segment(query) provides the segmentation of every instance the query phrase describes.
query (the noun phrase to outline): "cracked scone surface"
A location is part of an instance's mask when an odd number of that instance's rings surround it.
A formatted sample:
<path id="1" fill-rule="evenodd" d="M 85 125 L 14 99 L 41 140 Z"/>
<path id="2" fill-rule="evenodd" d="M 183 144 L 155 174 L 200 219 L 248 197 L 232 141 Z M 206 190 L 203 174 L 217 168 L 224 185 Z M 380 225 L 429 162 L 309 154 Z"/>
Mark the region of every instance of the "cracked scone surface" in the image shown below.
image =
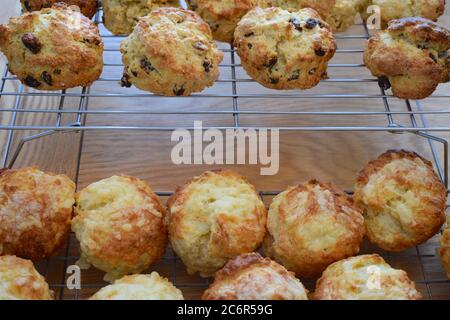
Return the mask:
<path id="1" fill-rule="evenodd" d="M 446 29 L 437 25 L 431 21 L 421 18 L 404 18 L 391 21 L 388 28 L 369 39 L 367 48 L 364 54 L 364 62 L 374 76 L 381 78 L 387 88 L 392 85 L 392 91 L 395 96 L 406 99 L 422 99 L 431 95 L 439 84 L 450 81 L 450 58 L 448 52 L 450 48 L 450 32 Z"/>
<path id="2" fill-rule="evenodd" d="M 131 33 L 139 18 L 147 15 L 153 10 L 163 7 L 179 7 L 180 5 L 179 0 L 102 0 L 103 4 L 103 13 L 104 11 L 103 19 L 105 27 L 115 35 L 127 35 Z"/>
<path id="3" fill-rule="evenodd" d="M 322 79 L 327 77 L 327 70 L 328 62 L 333 56 L 336 50 L 336 44 L 332 33 L 328 24 L 324 22 L 314 10 L 309 8 L 294 12 L 272 7 L 264 9 L 258 7 L 247 13 L 239 23 L 235 33 L 235 45 L 243 67 L 252 78 L 265 87 L 275 89 L 307 89 L 316 86 Z"/>
<path id="4" fill-rule="evenodd" d="M 163 255 L 167 244 L 167 230 L 164 224 L 165 209 L 157 195 L 153 192 L 146 182 L 130 176 L 112 176 L 89 185 L 76 195 L 75 217 L 72 221 L 72 229 L 80 243 L 81 257 L 78 263 L 80 267 L 87 268 L 91 264 L 106 273 L 105 280 L 110 281 L 117 279 L 126 274 L 139 273 L 146 269 Z"/>
<path id="5" fill-rule="evenodd" d="M 266 6 L 273 7 L 279 7 L 291 11 L 297 11 L 304 8 L 311 8 L 318 12 L 321 17 L 325 19 L 330 15 L 332 9 L 338 0 L 263 0 L 266 2 Z"/>
<path id="6" fill-rule="evenodd" d="M 219 65 L 223 58 L 223 54 L 218 48 L 212 37 L 209 26 L 194 12 L 185 9 L 169 8 L 161 8 L 140 19 L 132 34 L 121 43 L 122 59 L 125 67 L 122 82 L 123 87 L 134 85 L 139 89 L 152 92 L 156 94 L 168 96 L 186 96 L 192 93 L 201 91 L 207 87 L 212 86 L 219 76 Z"/>
<path id="7" fill-rule="evenodd" d="M 31 261 L 22 259 L 15 256 L 5 255 L 0 257 L 0 300 L 52 300 L 53 294 L 43 276 L 38 273 Z"/>
<path id="8" fill-rule="evenodd" d="M 386 251 L 400 251 L 421 244 L 437 233 L 445 220 L 446 190 L 429 161 L 412 152 L 403 150 L 392 150 L 380 155 L 377 159 L 372 161 L 360 172 L 355 185 L 354 196 L 355 204 L 363 210 L 368 239 Z"/>
<path id="9" fill-rule="evenodd" d="M 447 217 L 447 221 L 446 228 L 444 228 L 443 233 L 440 240 L 440 248 L 439 252 L 442 264 L 446 273 L 448 278 L 450 279 L 450 217 Z"/>
<path id="10" fill-rule="evenodd" d="M 97 11 L 98 4 L 98 0 L 21 0 L 22 8 L 23 6 L 24 11 L 38 11 L 44 8 L 51 8 L 55 4 L 59 2 L 63 2 L 70 6 L 77 6 L 80 10 L 82 14 L 89 18 L 93 17 Z"/>
<path id="11" fill-rule="evenodd" d="M 257 191 L 245 178 L 231 171 L 207 171 L 180 188 L 176 192 L 168 201 L 169 212 L 168 217 L 169 236 L 173 249 L 185 264 L 189 273 L 199 272 L 201 276 L 210 276 L 225 265 L 228 260 L 243 253 L 251 252 L 258 248 L 264 237 L 267 211 Z"/>
<path id="12" fill-rule="evenodd" d="M 322 276 L 317 282 L 314 298 L 318 300 L 419 300 L 423 296 L 416 290 L 415 283 L 410 279 L 405 271 L 393 268 L 385 262 L 383 258 L 376 254 L 370 255 L 362 255 L 342 260 L 332 264 L 325 270 Z"/>
<path id="13" fill-rule="evenodd" d="M 19 169 L 6 169 L 0 170 L 0 255 L 15 255 L 34 260 L 39 260 L 51 256 L 65 243 L 70 231 L 70 223 L 72 216 L 72 207 L 75 201 L 75 185 L 67 176 L 43 172 L 36 168 L 28 167 Z"/>
<path id="14" fill-rule="evenodd" d="M 328 184 L 312 180 L 306 183 L 289 188 L 274 198 L 269 208 L 267 224 L 267 232 L 264 244 L 264 249 L 266 254 L 282 264 L 289 270 L 295 272 L 297 276 L 311 278 L 318 276 L 330 263 L 358 254 L 364 235 L 364 223 L 362 214 L 353 204 L 350 198 L 343 192 Z"/>
<path id="15" fill-rule="evenodd" d="M 157 272 L 153 272 L 150 274 L 132 275 L 124 277 L 101 289 L 89 299 L 91 300 L 183 300 L 182 292 L 178 289 L 167 279 L 162 277 Z"/>
<path id="16" fill-rule="evenodd" d="M 234 38 L 234 32 L 238 23 L 247 12 L 259 5 L 264 5 L 265 0 L 188 0 L 189 7 L 200 15 L 209 25 L 212 31 L 214 39 L 224 42 L 232 43 Z"/>
<path id="17" fill-rule="evenodd" d="M 80 86 L 87 86 L 99 78 L 103 68 L 103 43 L 96 25 L 90 20 L 79 12 L 73 10 L 62 4 L 57 4 L 50 8 L 25 14 L 20 17 L 10 18 L 8 25 L 0 25 L 0 50 L 4 53 L 8 60 L 10 72 L 16 75 L 24 85 L 41 90 L 60 90 Z"/>
<path id="18" fill-rule="evenodd" d="M 389 21 L 396 19 L 410 17 L 420 17 L 435 21 L 444 13 L 445 7 L 445 0 L 366 0 L 366 8 L 370 5 L 375 5 L 380 7 L 381 19 L 381 28 L 387 28 Z M 368 14 L 363 10 L 363 17 L 367 18 Z"/>
<path id="19" fill-rule="evenodd" d="M 284 267 L 268 258 L 263 258 L 257 253 L 247 253 L 239 256 L 229 261 L 224 267 L 216 273 L 214 281 L 204 293 L 202 299 L 205 300 L 308 300 L 307 291 L 299 280 L 295 277 L 293 273 L 286 270 Z"/>

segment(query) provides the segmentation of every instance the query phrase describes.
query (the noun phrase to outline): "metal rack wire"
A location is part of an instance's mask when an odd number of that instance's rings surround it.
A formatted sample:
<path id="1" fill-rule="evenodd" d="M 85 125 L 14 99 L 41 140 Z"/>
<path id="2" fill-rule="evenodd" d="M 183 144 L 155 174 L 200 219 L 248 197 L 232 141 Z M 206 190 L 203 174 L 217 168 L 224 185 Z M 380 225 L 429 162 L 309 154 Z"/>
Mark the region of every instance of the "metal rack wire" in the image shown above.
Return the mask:
<path id="1" fill-rule="evenodd" d="M 230 117 L 230 126 L 205 125 L 202 129 L 270 129 L 273 125 L 249 125 L 242 121 L 243 116 L 274 116 L 283 118 L 288 124 L 284 126 L 275 126 L 281 131 L 324 131 L 363 132 L 374 131 L 413 134 L 425 140 L 429 145 L 437 172 L 449 191 L 448 140 L 437 135 L 440 132 L 450 132 L 450 109 L 440 108 L 424 108 L 421 101 L 403 101 L 403 110 L 393 110 L 392 104 L 400 101 L 377 85 L 377 80 L 361 70 L 361 77 L 332 76 L 319 85 L 330 85 L 330 90 L 339 85 L 365 84 L 376 90 L 352 93 L 303 91 L 280 92 L 269 90 L 265 93 L 252 93 L 240 88 L 247 84 L 256 85 L 255 81 L 248 78 L 242 70 L 238 57 L 233 47 L 224 47 L 222 52 L 229 57 L 220 67 L 225 75 L 217 81 L 217 85 L 228 85 L 226 92 L 214 90 L 195 94 L 191 97 L 161 97 L 141 91 L 130 91 L 119 87 L 121 63 L 105 59 L 105 73 L 93 86 L 58 92 L 42 92 L 27 88 L 20 84 L 15 76 L 6 70 L 1 78 L 0 89 L 0 98 L 13 97 L 15 102 L 0 109 L 0 117 L 10 116 L 7 124 L 0 122 L 0 129 L 8 132 L 1 162 L 4 167 L 13 167 L 24 146 L 28 142 L 61 132 L 110 131 L 171 131 L 175 129 L 195 129 L 189 119 L 179 125 L 163 125 L 158 122 L 142 126 L 122 124 L 121 117 L 130 115 L 155 116 L 174 116 L 180 119 L 188 115 L 200 118 L 208 116 Z M 166 100 L 185 99 L 195 99 L 200 105 L 207 99 L 226 101 L 227 108 L 208 110 L 202 108 L 185 110 L 171 110 L 133 109 L 129 108 L 111 109 L 106 104 L 104 108 L 89 109 L 89 101 L 100 98 L 109 101 L 116 99 L 146 99 L 164 104 Z M 330 101 L 347 101 L 351 100 L 366 101 L 374 101 L 379 109 L 369 110 L 364 108 L 332 111 L 323 108 L 310 111 L 298 110 L 278 110 L 274 108 L 250 109 L 245 107 L 247 99 L 287 99 L 301 102 L 307 100 Z M 101 280 L 83 284 L 82 289 L 68 292 L 65 282 L 67 277 L 66 267 L 76 261 L 78 252 L 73 252 L 75 240 L 72 235 L 66 247 L 61 254 L 44 262 L 40 267 L 44 275 L 48 276 L 52 264 L 58 265 L 60 272 L 51 282 L 51 287 L 56 291 L 59 298 L 81 298 L 86 295 L 82 290 L 95 290 L 106 285 Z M 429 241 L 434 244 L 434 250 L 425 249 L 421 246 L 399 255 L 419 259 L 421 278 L 415 282 L 423 286 L 428 298 L 434 298 L 433 285 L 443 285 L 445 290 L 450 290 L 450 282 L 443 277 L 429 277 L 426 268 L 426 260 L 436 258 L 437 237 Z M 204 289 L 208 284 L 208 280 L 193 280 L 187 276 L 180 276 L 181 261 L 169 249 L 162 263 L 171 265 L 171 277 L 174 284 L 181 288 L 193 288 Z M 122 37 L 113 36 L 103 29 L 99 11 L 94 20 L 100 26 L 106 46 L 105 55 L 120 55 L 117 43 Z M 371 33 L 363 23 L 356 26 L 358 34 L 337 35 L 338 44 L 350 41 L 365 41 Z M 28 97 L 54 97 L 57 101 L 56 105 L 44 109 L 28 106 L 23 100 Z M 21 123 L 17 118 L 35 114 L 51 116 L 53 121 L 44 125 Z M 329 65 L 330 70 L 337 69 L 365 70 L 362 63 L 333 63 Z M 366 125 L 353 125 L 351 119 L 354 117 L 384 119 L 381 123 Z M 337 55 L 362 54 L 363 48 L 347 48 L 343 46 L 337 51 Z M 324 118 L 325 123 L 320 125 L 301 124 L 306 117 Z M 431 116 L 443 118 L 448 117 L 448 125 L 429 125 Z M 443 93 L 437 93 L 429 100 L 450 98 L 449 87 L 446 83 Z M 13 143 L 15 133 L 25 130 L 36 132 L 21 138 L 17 144 Z M 112 116 L 103 124 L 91 124 L 91 119 L 98 119 L 105 115 Z M 96 83 L 109 83 L 117 88 L 112 93 Z M 66 99 L 77 99 L 77 108 L 67 108 Z M 260 191 L 263 198 L 275 195 L 280 191 Z M 337 126 L 334 121 L 339 118 L 350 120 L 348 124 Z M 396 121 L 397 116 L 408 117 L 408 122 Z M 389 259 L 395 259 L 396 255 L 380 253 Z M 171 192 L 157 192 L 162 197 L 170 196 Z M 62 119 L 67 116 L 73 117 L 72 121 L 66 122 Z M 111 117 L 118 120 L 111 122 Z M 371 252 L 377 249 L 369 248 Z M 188 280 L 181 281 L 181 277 Z"/>

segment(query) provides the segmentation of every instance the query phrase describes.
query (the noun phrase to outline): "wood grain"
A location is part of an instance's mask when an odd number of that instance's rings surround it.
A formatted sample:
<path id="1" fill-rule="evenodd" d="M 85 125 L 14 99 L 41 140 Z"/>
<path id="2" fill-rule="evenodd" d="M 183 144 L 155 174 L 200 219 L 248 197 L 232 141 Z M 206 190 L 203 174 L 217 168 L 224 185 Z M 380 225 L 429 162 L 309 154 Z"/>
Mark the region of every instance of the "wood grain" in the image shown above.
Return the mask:
<path id="1" fill-rule="evenodd" d="M 45 170 L 65 173 L 78 182 L 79 189 L 95 181 L 119 173 L 134 175 L 147 181 L 157 191 L 171 191 L 188 179 L 206 170 L 224 166 L 190 165 L 173 165 L 170 158 L 170 151 L 174 144 L 170 139 L 170 132 L 90 131 L 83 135 L 77 132 L 59 133 L 27 143 L 14 166 L 36 165 Z M 287 186 L 313 178 L 331 182 L 344 189 L 352 189 L 354 178 L 365 163 L 387 149 L 400 148 L 412 149 L 431 159 L 430 149 L 426 140 L 413 134 L 393 134 L 385 132 L 282 132 L 280 136 L 280 170 L 276 176 L 260 176 L 260 166 L 240 165 L 226 166 L 249 177 L 259 190 L 282 190 Z M 413 249 L 394 255 L 381 252 L 393 266 L 405 269 L 418 284 L 425 298 L 450 299 L 450 282 L 445 282 L 445 277 L 436 255 L 437 236 L 418 248 L 420 255 Z M 238 110 L 257 111 L 310 111 L 317 110 L 340 111 L 384 111 L 382 99 L 270 99 L 238 98 Z M 172 98 L 128 99 L 120 98 L 90 98 L 89 109 L 175 111 L 233 110 L 233 99 Z M 73 234 L 67 247 L 49 261 L 36 263 L 40 271 L 45 274 L 55 290 L 57 297 L 71 298 L 87 298 L 105 284 L 102 280 L 103 274 L 93 268 L 82 273 L 83 289 L 79 291 L 60 288 L 65 278 L 65 267 L 75 262 L 79 254 L 77 242 Z M 205 126 L 233 126 L 233 115 L 123 115 L 89 115 L 86 120 L 89 125 L 128 124 L 137 125 L 192 126 L 194 120 L 202 120 Z M 291 125 L 368 125 L 386 125 L 386 116 L 315 116 L 241 115 L 238 123 L 243 126 L 264 126 L 275 127 Z M 187 275 L 184 267 L 168 248 L 165 258 L 150 268 L 175 281 L 187 299 L 199 298 L 207 284 L 207 280 Z M 307 93 L 380 93 L 376 83 L 334 83 L 324 82 Z M 59 98 L 26 97 L 19 102 L 20 107 L 48 109 L 57 109 L 60 102 Z M 370 78 L 368 71 L 364 68 L 330 68 L 330 78 Z M 134 88 L 126 89 L 121 88 L 113 80 L 94 83 L 91 90 L 96 93 L 140 92 Z M 55 115 L 25 114 L 17 117 L 17 124 L 54 124 Z M 238 93 L 274 93 L 254 83 L 238 83 Z M 338 53 L 331 63 L 361 63 L 361 54 Z M 424 108 L 432 110 L 448 109 L 448 99 L 427 99 L 422 103 Z M 364 47 L 364 40 L 339 40 L 339 48 L 360 49 Z M 0 22 L 18 10 L 18 0 L 5 0 L 10 6 L 0 13 Z M 232 85 L 228 82 L 217 84 L 205 92 L 231 94 Z M 431 125 L 449 125 L 450 119 L 449 115 L 426 116 Z M 102 76 L 106 78 L 120 78 L 121 67 L 106 67 Z M 395 99 L 389 99 L 392 111 L 406 111 L 405 102 Z M 120 63 L 119 52 L 107 52 L 104 59 L 108 63 Z M 13 97 L 1 96 L 0 108 L 12 108 L 15 102 Z M 12 150 L 16 147 L 21 138 L 37 132 L 14 132 Z M 64 109 L 77 109 L 79 100 L 75 98 L 66 99 Z M 410 126 L 409 116 L 394 116 L 395 121 L 400 124 Z M 231 68 L 223 67 L 220 79 L 231 79 Z M 120 39 L 107 39 L 106 48 L 117 48 Z M 0 124 L 9 123 L 11 114 L 0 112 Z M 19 90 L 19 84 L 15 81 L 8 81 L 7 91 Z M 449 9 L 439 22 L 450 27 Z M 362 26 L 355 26 L 346 34 L 363 34 Z M 377 248 L 365 244 L 363 252 L 380 252 Z M 239 79 L 249 78 L 239 66 L 236 70 Z M 439 86 L 439 92 L 450 93 L 450 84 Z M 0 142 L 5 145 L 7 131 L 0 131 Z M 74 116 L 63 116 L 62 123 L 74 122 Z M 438 133 L 440 137 L 450 138 L 450 133 Z M 314 280 L 304 281 L 312 290 Z M 224 64 L 230 63 L 230 55 L 226 54 Z M 271 197 L 264 197 L 265 203 L 270 204 Z M 438 150 L 441 160 L 443 150 Z"/>

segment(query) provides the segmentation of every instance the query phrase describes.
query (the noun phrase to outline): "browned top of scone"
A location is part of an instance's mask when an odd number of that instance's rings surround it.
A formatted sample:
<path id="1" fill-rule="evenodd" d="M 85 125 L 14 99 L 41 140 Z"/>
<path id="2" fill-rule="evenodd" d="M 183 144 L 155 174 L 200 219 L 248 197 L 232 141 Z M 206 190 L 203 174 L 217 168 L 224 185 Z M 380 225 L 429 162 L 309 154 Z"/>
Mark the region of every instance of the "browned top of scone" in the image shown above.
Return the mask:
<path id="1" fill-rule="evenodd" d="M 220 270 L 216 273 L 214 281 L 208 289 L 204 293 L 202 299 L 207 300 L 274 300 L 307 300 L 307 292 L 299 280 L 295 278 L 294 274 L 286 270 L 283 266 L 268 258 L 263 258 L 257 253 L 247 253 L 236 257 L 231 260 Z"/>
<path id="2" fill-rule="evenodd" d="M 69 231 L 75 192 L 75 185 L 67 176 L 50 173 L 45 173 L 33 167 L 2 170 L 0 174 L 0 254 L 11 254 L 36 260 L 50 256 L 63 244 Z"/>
<path id="3" fill-rule="evenodd" d="M 226 20 L 233 19 L 236 17 L 241 17 L 247 12 L 258 4 L 261 0 L 235 0 L 227 1 L 229 0 L 222 1 L 200 0 L 190 0 L 189 3 L 192 10 L 207 11 L 210 15 L 216 19 L 224 19 Z"/>
<path id="4" fill-rule="evenodd" d="M 255 187 L 248 182 L 246 178 L 234 172 L 226 170 L 205 172 L 178 189 L 168 201 L 169 213 L 167 217 L 170 238 L 173 248 L 191 272 L 199 271 L 203 275 L 211 275 L 221 268 L 231 258 L 243 253 L 253 251 L 261 244 L 265 232 L 266 214 L 266 209 Z"/>
<path id="5" fill-rule="evenodd" d="M 78 12 L 73 10 L 64 3 L 57 3 L 51 8 L 26 13 L 22 16 L 10 18 L 8 25 L 0 25 L 0 48 L 6 56 L 8 60 L 10 71 L 14 74 L 28 86 L 44 90 L 56 90 L 90 84 L 99 77 L 103 66 L 103 44 L 98 28 L 95 23 Z"/>
<path id="6" fill-rule="evenodd" d="M 264 258 L 258 253 L 253 252 L 239 256 L 236 258 L 231 260 L 220 270 L 215 274 L 215 280 L 218 281 L 232 277 L 243 270 L 250 267 L 258 265 L 267 266 L 271 264 L 272 260 L 269 258 Z M 288 270 L 283 270 L 285 274 L 294 274 L 287 271 Z"/>
<path id="7" fill-rule="evenodd" d="M 56 2 L 65 3 L 70 6 L 72 5 L 80 8 L 81 13 L 90 18 L 92 18 L 95 14 L 97 12 L 98 2 L 97 0 L 21 0 L 24 9 L 28 11 L 38 11 L 44 8 L 48 8 L 52 7 Z"/>
<path id="8" fill-rule="evenodd" d="M 418 158 L 428 167 L 433 171 L 433 166 L 431 162 L 415 152 L 402 149 L 398 150 L 392 149 L 387 151 L 382 154 L 376 159 L 369 162 L 364 169 L 361 170 L 358 176 L 357 180 L 357 184 L 366 184 L 369 180 L 370 176 L 383 168 L 387 164 L 394 160 L 399 159 L 407 159 L 413 161 Z M 439 178 L 436 176 L 437 180 Z M 401 177 L 398 178 L 401 179 Z"/>
<path id="9" fill-rule="evenodd" d="M 407 18 L 396 19 L 389 22 L 389 25 L 387 30 L 395 35 L 406 37 L 413 41 L 421 41 L 429 43 L 432 42 L 441 50 L 448 50 L 450 47 L 450 31 L 430 20 L 419 17 L 409 17 Z"/>

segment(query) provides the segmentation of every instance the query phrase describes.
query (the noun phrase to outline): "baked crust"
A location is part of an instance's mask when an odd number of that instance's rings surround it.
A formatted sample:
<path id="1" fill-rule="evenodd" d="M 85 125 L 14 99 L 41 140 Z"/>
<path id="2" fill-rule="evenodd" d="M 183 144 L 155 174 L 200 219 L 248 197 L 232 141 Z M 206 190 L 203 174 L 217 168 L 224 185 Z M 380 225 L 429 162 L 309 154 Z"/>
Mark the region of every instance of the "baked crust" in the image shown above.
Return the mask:
<path id="1" fill-rule="evenodd" d="M 165 209 L 158 197 L 144 181 L 131 176 L 113 176 L 87 186 L 76 195 L 75 217 L 72 221 L 72 229 L 80 243 L 81 252 L 80 267 L 88 268 L 91 264 L 101 270 L 106 272 L 105 280 L 110 281 L 117 279 L 127 274 L 143 272 L 164 254 L 167 244 L 167 230 L 164 224 Z"/>
<path id="2" fill-rule="evenodd" d="M 153 272 L 150 274 L 143 274 L 126 276 L 114 282 L 114 284 L 104 287 L 91 297 L 89 300 L 183 300 L 183 296 L 180 290 L 175 287 L 168 279 L 161 277 L 157 272 Z"/>
<path id="3" fill-rule="evenodd" d="M 411 17 L 391 21 L 388 28 L 369 39 L 367 48 L 364 54 L 364 62 L 373 75 L 383 79 L 386 84 L 386 89 L 391 85 L 393 94 L 399 98 L 412 99 L 422 99 L 431 95 L 439 84 L 450 81 L 450 59 L 448 53 L 450 46 L 450 32 L 431 21 L 421 18 Z"/>
<path id="4" fill-rule="evenodd" d="M 355 185 L 354 201 L 356 205 L 362 209 L 364 213 L 367 236 L 371 242 L 388 251 L 400 251 L 421 244 L 438 232 L 445 220 L 446 190 L 433 168 L 432 163 L 413 152 L 402 150 L 389 150 L 381 155 L 375 160 L 369 162 L 367 166 L 360 172 Z"/>
<path id="5" fill-rule="evenodd" d="M 354 23 L 356 17 L 359 13 L 363 2 L 363 0 L 336 0 L 335 4 L 332 8 L 330 14 L 326 18 L 326 20 L 330 25 L 334 33 L 335 32 L 344 32 L 348 30 Z"/>
<path id="6" fill-rule="evenodd" d="M 74 10 L 62 3 L 57 3 L 53 7 L 27 13 L 20 17 L 10 18 L 8 25 L 0 25 L 0 50 L 7 56 L 10 72 L 16 75 L 25 85 L 41 90 L 60 90 L 80 86 L 87 86 L 99 78 L 103 67 L 103 43 L 96 24 L 79 12 Z"/>
<path id="7" fill-rule="evenodd" d="M 189 8 L 192 10 L 197 12 L 210 26 L 214 39 L 219 41 L 232 43 L 234 39 L 234 32 L 238 23 L 245 14 L 252 9 L 258 6 L 263 6 L 265 1 L 266 0 L 188 0 Z"/>
<path id="8" fill-rule="evenodd" d="M 15 256 L 5 255 L 0 257 L 0 300 L 52 300 L 53 294 L 45 280 L 36 270 L 32 262 L 31 261 L 22 259 Z"/>
<path id="9" fill-rule="evenodd" d="M 169 236 L 173 249 L 185 264 L 189 274 L 199 272 L 201 276 L 208 277 L 224 266 L 228 260 L 240 254 L 253 251 L 258 248 L 264 237 L 267 212 L 261 199 L 254 187 L 243 176 L 228 170 L 221 171 L 207 171 L 179 188 L 168 200 L 169 213 L 167 222 L 169 230 Z"/>
<path id="10" fill-rule="evenodd" d="M 202 299 L 205 300 L 308 300 L 307 291 L 299 280 L 295 278 L 294 274 L 286 270 L 284 267 L 268 258 L 263 258 L 257 253 L 248 253 L 239 256 L 231 260 L 220 270 L 216 273 L 214 281 L 204 293 Z"/>
<path id="11" fill-rule="evenodd" d="M 365 20 L 368 16 L 366 9 L 368 6 L 373 5 L 379 6 L 381 15 L 381 28 L 386 28 L 391 20 L 410 17 L 420 17 L 434 21 L 437 21 L 440 16 L 444 14 L 445 8 L 445 0 L 416 0 L 412 1 L 400 0 L 362 0 L 366 2 L 362 14 Z"/>
<path id="12" fill-rule="evenodd" d="M 167 96 L 186 96 L 212 86 L 219 76 L 219 65 L 223 58 L 223 53 L 217 49 L 217 45 L 213 40 L 209 26 L 194 12 L 188 10 L 168 7 L 155 10 L 145 17 L 141 18 L 130 36 L 121 43 L 122 59 L 125 67 L 122 85 L 129 86 L 134 85 L 140 89 Z"/>
<path id="13" fill-rule="evenodd" d="M 447 223 L 446 228 L 444 228 L 440 241 L 440 247 L 439 252 L 442 264 L 446 273 L 448 278 L 450 279 L 450 218 L 447 218 Z"/>
<path id="14" fill-rule="evenodd" d="M 74 203 L 75 185 L 67 176 L 50 173 L 45 173 L 33 167 L 27 167 L 19 169 L 6 169 L 0 170 L 0 255 L 15 255 L 34 260 L 40 260 L 52 255 L 66 242 L 70 229 L 70 222 L 72 215 L 72 207 Z"/>
<path id="15" fill-rule="evenodd" d="M 314 87 L 323 79 L 327 77 L 327 71 L 328 61 L 333 57 L 336 50 L 336 44 L 329 25 L 322 20 L 315 10 L 307 8 L 296 12 L 291 12 L 275 7 L 264 9 L 258 7 L 246 14 L 238 24 L 235 33 L 235 45 L 243 67 L 252 78 L 265 87 L 275 89 L 306 89 Z"/>
<path id="16" fill-rule="evenodd" d="M 98 7 L 98 0 L 21 0 L 22 8 L 26 11 L 38 11 L 44 8 L 51 8 L 54 4 L 59 3 L 65 3 L 70 6 L 77 6 L 80 10 L 82 14 L 89 18 L 93 17 L 97 11 Z"/>
<path id="17" fill-rule="evenodd" d="M 398 269 L 393 269 L 390 265 L 385 262 L 383 258 L 376 254 L 370 255 L 361 255 L 336 262 L 329 266 L 324 272 L 321 278 L 317 281 L 314 299 L 319 300 L 418 300 L 422 298 L 421 294 L 417 291 L 414 282 L 410 280 L 406 272 Z"/>
<path id="18" fill-rule="evenodd" d="M 335 5 L 338 0 L 265 0 L 268 7 L 279 7 L 291 11 L 297 11 L 301 9 L 307 8 L 311 8 L 318 12 L 322 18 L 327 19 L 330 14 L 332 9 Z"/>
<path id="19" fill-rule="evenodd" d="M 316 278 L 330 263 L 358 254 L 364 235 L 364 224 L 363 217 L 359 209 L 354 206 L 350 198 L 343 192 L 328 184 L 322 183 L 312 179 L 307 183 L 288 188 L 273 199 L 269 209 L 267 227 L 268 231 L 264 243 L 264 249 L 266 254 L 282 264 L 289 270 L 294 271 L 298 277 Z"/>
<path id="20" fill-rule="evenodd" d="M 105 27 L 115 35 L 127 35 L 131 33 L 139 18 L 147 15 L 152 11 L 161 7 L 179 7 L 180 5 L 179 0 L 102 0 L 104 16 L 103 17 Z"/>

